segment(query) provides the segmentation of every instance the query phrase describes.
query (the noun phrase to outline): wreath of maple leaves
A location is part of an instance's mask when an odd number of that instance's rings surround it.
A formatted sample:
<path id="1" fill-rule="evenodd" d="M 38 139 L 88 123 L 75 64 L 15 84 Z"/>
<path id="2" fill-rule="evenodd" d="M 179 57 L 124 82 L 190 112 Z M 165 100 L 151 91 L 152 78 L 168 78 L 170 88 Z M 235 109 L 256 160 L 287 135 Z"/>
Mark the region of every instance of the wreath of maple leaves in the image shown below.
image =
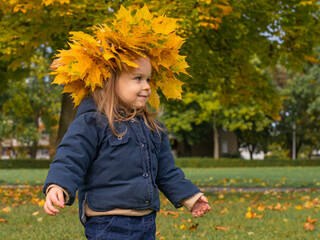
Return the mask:
<path id="1" fill-rule="evenodd" d="M 149 99 L 149 103 L 152 107 L 159 108 L 160 101 L 157 91 L 160 88 L 162 92 L 167 99 L 172 98 L 181 99 L 182 87 L 183 83 L 176 78 L 175 74 L 187 73 L 185 69 L 189 67 L 185 60 L 186 57 L 179 55 L 181 45 L 185 42 L 183 39 L 175 33 L 177 26 L 177 20 L 163 16 L 155 17 L 150 12 L 146 5 L 142 8 L 137 10 L 134 16 L 122 5 L 110 27 L 104 24 L 95 28 L 94 36 L 89 35 L 82 32 L 70 32 L 71 35 L 69 44 L 70 50 L 62 50 L 55 56 L 57 57 L 50 66 L 53 71 L 49 74 L 56 75 L 52 84 L 59 84 L 64 86 L 63 92 L 70 92 L 74 101 L 75 106 L 79 105 L 83 98 L 87 96 L 90 91 L 94 91 L 98 87 L 102 87 L 104 81 L 110 77 L 110 70 L 118 68 L 122 71 L 122 64 L 124 63 L 132 67 L 139 67 L 133 60 L 140 56 L 144 57 L 143 51 L 149 57 L 154 71 L 150 84 L 152 93 Z"/>

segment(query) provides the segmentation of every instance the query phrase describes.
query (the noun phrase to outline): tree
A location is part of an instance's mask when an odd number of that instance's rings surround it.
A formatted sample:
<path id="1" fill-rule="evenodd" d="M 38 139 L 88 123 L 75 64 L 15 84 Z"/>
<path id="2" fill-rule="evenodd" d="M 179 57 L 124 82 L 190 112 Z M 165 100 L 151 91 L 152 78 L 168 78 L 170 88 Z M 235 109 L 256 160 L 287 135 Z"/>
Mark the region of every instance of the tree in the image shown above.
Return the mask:
<path id="1" fill-rule="evenodd" d="M 189 72 L 193 77 L 183 76 L 185 83 L 185 92 L 197 95 L 215 94 L 214 102 L 218 102 L 219 106 L 207 112 L 208 119 L 202 121 L 212 122 L 215 129 L 226 122 L 241 126 L 243 121 L 243 117 L 238 110 L 250 106 L 258 111 L 263 110 L 263 115 L 269 118 L 277 118 L 279 106 L 278 97 L 274 90 L 272 85 L 255 66 L 258 61 L 260 70 L 280 62 L 285 66 L 301 70 L 301 64 L 309 57 L 313 57 L 313 51 L 312 47 L 319 44 L 319 32 L 318 15 L 319 7 L 317 3 L 312 1 L 296 1 L 287 0 L 283 1 L 223 0 L 190 0 L 160 1 L 150 0 L 146 1 L 138 0 L 134 1 L 72 0 L 33 0 L 23 4 L 16 1 L 10 1 L 0 0 L 1 7 L 0 12 L 1 21 L 0 26 L 0 70 L 9 70 L 15 73 L 20 69 L 28 70 L 31 58 L 40 46 L 51 47 L 54 53 L 56 49 L 66 48 L 66 41 L 70 30 L 90 32 L 90 26 L 107 22 L 118 9 L 121 3 L 133 9 L 146 3 L 154 14 L 160 15 L 164 13 L 171 17 L 177 17 L 182 27 L 180 34 L 188 39 L 182 50 L 184 55 L 188 55 L 187 60 L 191 66 Z M 226 109 L 236 115 L 239 113 L 238 117 L 228 120 L 223 113 Z M 72 111 L 62 111 L 61 120 L 66 112 L 72 114 Z M 62 109 L 68 101 L 64 98 Z M 239 118 L 239 125 L 234 121 Z M 274 101 L 269 102 L 266 97 Z M 194 105 L 199 104 L 196 100 Z"/>
<path id="2" fill-rule="evenodd" d="M 57 130 L 53 128 L 58 125 L 60 106 L 60 93 L 61 89 L 58 87 L 51 87 L 49 78 L 46 75 L 48 67 L 47 59 L 39 51 L 36 56 L 32 59 L 32 64 L 30 68 L 30 76 L 22 81 L 17 81 L 9 80 L 10 88 L 6 89 L 4 94 L 6 97 L 1 99 L 1 114 L 3 123 L 2 127 L 1 136 L 2 139 L 14 139 L 28 147 L 31 157 L 35 159 L 38 146 L 38 142 L 42 134 L 46 133 L 51 135 Z M 40 119 L 44 125 L 44 129 L 40 129 Z"/>
<path id="3" fill-rule="evenodd" d="M 33 58 L 39 49 L 47 49 L 52 53 L 47 56 L 47 60 L 51 60 L 52 55 L 59 49 L 68 47 L 67 42 L 70 31 L 79 31 L 92 32 L 91 26 L 104 23 L 113 16 L 115 10 L 119 9 L 121 0 L 110 1 L 100 0 L 32 0 L 23 2 L 19 1 L 14 1 L 0 0 L 0 37 L 0 73 L 1 79 L 0 86 L 8 86 L 8 81 L 20 81 L 29 76 Z M 71 99 L 67 94 L 63 95 L 61 107 L 61 117 L 58 138 L 58 143 L 61 140 L 69 124 L 73 119 L 75 111 Z"/>
<path id="4" fill-rule="evenodd" d="M 278 133 L 277 140 L 286 151 L 289 158 L 293 156 L 293 131 L 295 131 L 296 141 L 295 157 L 297 157 L 300 150 L 303 146 L 309 147 L 309 157 L 311 154 L 312 150 L 319 149 L 320 145 L 319 141 L 320 137 L 320 88 L 319 90 L 320 82 L 320 68 L 319 61 L 315 59 L 310 59 L 309 63 L 306 63 L 303 73 L 288 73 L 288 78 L 287 85 L 280 90 L 282 97 L 282 109 L 280 113 L 280 119 L 276 123 L 276 130 Z M 319 47 L 317 51 L 320 57 Z"/>

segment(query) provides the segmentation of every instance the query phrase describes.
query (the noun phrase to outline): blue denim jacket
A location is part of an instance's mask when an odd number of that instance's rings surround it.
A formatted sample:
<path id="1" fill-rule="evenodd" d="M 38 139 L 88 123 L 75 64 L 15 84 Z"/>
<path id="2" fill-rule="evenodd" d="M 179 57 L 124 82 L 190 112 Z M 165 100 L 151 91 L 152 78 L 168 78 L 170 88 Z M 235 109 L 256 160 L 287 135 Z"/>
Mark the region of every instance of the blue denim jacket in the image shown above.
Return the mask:
<path id="1" fill-rule="evenodd" d="M 96 106 L 91 98 L 85 98 L 79 106 L 75 119 L 70 125 L 56 152 L 56 157 L 51 164 L 43 189 L 44 193 L 49 184 L 57 184 L 68 191 L 70 195 L 69 205 L 73 204 L 78 189 L 80 222 L 85 223 L 84 205 L 86 202 L 93 211 L 108 211 L 116 208 L 137 210 L 142 209 L 151 209 L 159 211 L 160 203 L 158 190 L 162 191 L 175 207 L 181 207 L 180 201 L 190 197 L 201 191 L 192 183 L 184 178 L 184 174 L 180 168 L 174 166 L 175 162 L 170 150 L 169 140 L 164 132 L 161 136 L 149 129 L 145 124 L 142 118 L 138 116 L 133 120 L 125 122 L 117 122 L 114 127 L 119 133 L 126 132 L 124 136 L 118 137 L 113 134 L 108 126 L 107 119 L 96 112 Z"/>

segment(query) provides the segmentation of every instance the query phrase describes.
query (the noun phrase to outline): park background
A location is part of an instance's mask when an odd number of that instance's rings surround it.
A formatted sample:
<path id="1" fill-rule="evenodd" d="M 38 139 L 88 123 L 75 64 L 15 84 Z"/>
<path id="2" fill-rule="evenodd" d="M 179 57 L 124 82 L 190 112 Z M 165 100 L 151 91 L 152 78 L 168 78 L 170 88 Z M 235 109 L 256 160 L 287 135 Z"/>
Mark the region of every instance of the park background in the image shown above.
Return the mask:
<path id="1" fill-rule="evenodd" d="M 182 101 L 166 99 L 161 94 L 163 111 L 159 118 L 166 126 L 170 136 L 173 152 L 177 157 L 176 162 L 199 187 L 203 187 L 213 208 L 213 212 L 201 219 L 192 219 L 185 210 L 176 210 L 162 197 L 162 211 L 158 216 L 157 239 L 320 239 L 319 219 L 320 153 L 320 46 L 319 1 L 313 1 L 187 0 L 165 1 L 49 0 L 0 0 L 0 157 L 0 221 L 1 239 L 21 239 L 21 235 L 31 239 L 80 239 L 84 233 L 77 217 L 76 205 L 64 210 L 65 214 L 52 219 L 42 212 L 43 198 L 41 188 L 50 162 L 54 157 L 56 147 L 61 140 L 76 111 L 68 93 L 61 94 L 62 86 L 49 85 L 53 79 L 48 75 L 51 62 L 58 49 L 68 49 L 69 31 L 81 31 L 92 34 L 92 26 L 110 22 L 122 3 L 127 8 L 133 10 L 146 4 L 155 16 L 164 15 L 177 18 L 181 27 L 177 33 L 186 40 L 180 53 L 187 56 L 188 74 L 179 76 L 184 83 Z M 260 160 L 246 160 L 255 158 Z"/>

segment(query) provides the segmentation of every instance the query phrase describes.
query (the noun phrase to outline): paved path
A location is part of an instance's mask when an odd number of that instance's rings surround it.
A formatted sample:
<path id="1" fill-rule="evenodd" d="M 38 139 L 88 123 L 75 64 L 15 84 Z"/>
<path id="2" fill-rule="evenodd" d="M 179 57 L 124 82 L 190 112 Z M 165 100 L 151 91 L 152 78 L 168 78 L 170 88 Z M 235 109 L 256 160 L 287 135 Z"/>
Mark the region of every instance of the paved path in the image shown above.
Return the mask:
<path id="1" fill-rule="evenodd" d="M 315 189 L 311 188 L 268 188 L 270 187 L 260 188 L 254 187 L 250 188 L 230 187 L 200 187 L 200 190 L 206 192 L 320 192 L 320 188 Z"/>
<path id="2" fill-rule="evenodd" d="M 200 190 L 206 192 L 320 192 L 320 188 L 274 188 L 266 187 L 262 188 L 254 187 L 250 188 L 244 187 L 245 188 L 237 187 L 200 187 Z M 34 184 L 33 186 L 27 185 L 0 185 L 0 188 L 25 188 L 34 187 Z M 44 185 L 35 185 L 35 187 L 41 187 Z"/>

